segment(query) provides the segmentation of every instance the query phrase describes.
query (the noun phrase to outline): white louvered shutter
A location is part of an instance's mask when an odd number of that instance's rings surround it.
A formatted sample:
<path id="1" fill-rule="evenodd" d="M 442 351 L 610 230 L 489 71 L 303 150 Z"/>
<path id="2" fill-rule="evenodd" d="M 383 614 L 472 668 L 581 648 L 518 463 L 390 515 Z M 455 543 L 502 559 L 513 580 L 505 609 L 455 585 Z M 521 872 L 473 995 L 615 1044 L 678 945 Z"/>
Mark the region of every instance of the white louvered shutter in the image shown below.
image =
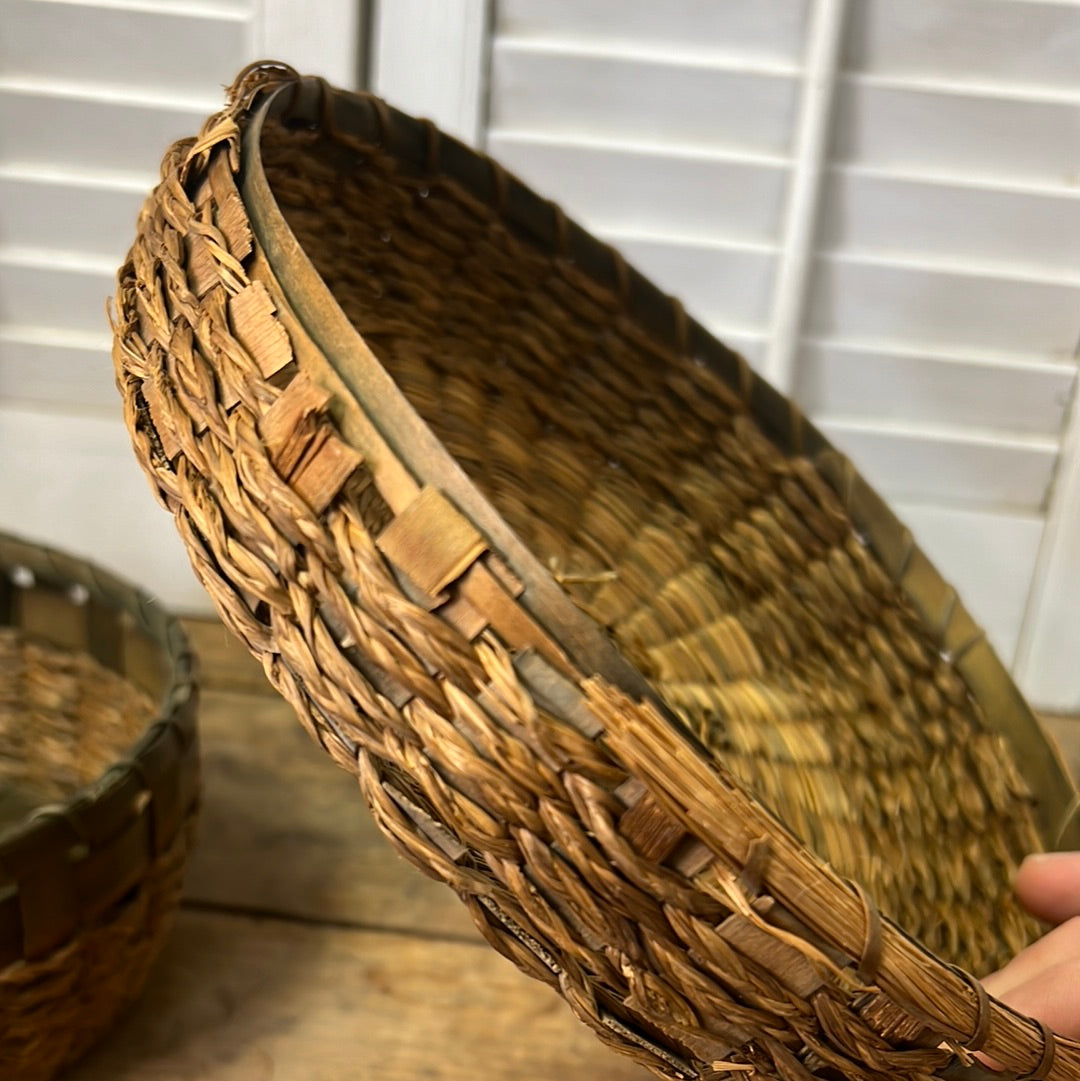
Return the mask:
<path id="1" fill-rule="evenodd" d="M 379 89 L 406 108 L 449 122 L 605 238 L 800 403 L 897 509 L 1011 664 L 1026 626 L 1030 657 L 1020 668 L 1029 693 L 1058 706 L 1080 706 L 1080 675 L 1048 690 L 1031 596 L 1038 566 L 1048 596 L 1060 591 L 1067 554 L 1047 573 L 1046 523 L 1075 381 L 1080 319 L 1080 6 L 1073 0 L 759 0 L 752 4 L 712 0 L 494 0 L 490 34 L 454 55 L 483 54 L 490 74 L 486 88 L 442 116 L 448 97 L 419 84 L 390 51 L 376 56 Z M 409 0 L 414 59 L 423 52 L 424 9 L 452 7 L 483 35 L 474 0 Z M 396 5 L 383 4 L 376 42 L 392 42 Z M 1080 645 L 1080 618 L 1056 623 Z"/>
<path id="2" fill-rule="evenodd" d="M 316 0 L 301 5 L 274 0 L 0 0 L 0 461 L 0 528 L 56 544 L 111 566 L 180 608 L 206 610 L 208 602 L 192 576 L 170 520 L 153 503 L 132 455 L 113 379 L 105 299 L 113 293 L 115 272 L 134 236 L 135 215 L 158 175 L 159 159 L 172 139 L 195 134 L 207 116 L 221 107 L 224 87 L 250 59 L 270 54 L 348 85 L 355 80 L 359 52 L 360 0 Z"/>

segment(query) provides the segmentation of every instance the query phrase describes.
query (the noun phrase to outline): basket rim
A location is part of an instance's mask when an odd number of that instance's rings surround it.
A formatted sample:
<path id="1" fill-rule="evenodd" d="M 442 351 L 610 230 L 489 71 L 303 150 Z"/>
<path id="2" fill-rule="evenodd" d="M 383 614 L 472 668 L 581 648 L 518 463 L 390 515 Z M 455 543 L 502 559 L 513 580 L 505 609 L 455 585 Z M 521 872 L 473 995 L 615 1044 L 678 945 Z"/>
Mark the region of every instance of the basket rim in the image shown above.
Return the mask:
<path id="1" fill-rule="evenodd" d="M 73 608 L 82 607 L 114 621 L 113 633 L 134 630 L 149 641 L 165 663 L 163 691 L 152 716 L 130 748 L 97 777 L 61 800 L 37 807 L 0 832 L 0 968 L 20 958 L 38 960 L 76 933 L 84 915 L 92 919 L 122 899 L 171 846 L 198 803 L 197 691 L 195 658 L 183 628 L 151 595 L 89 561 L 50 546 L 0 532 L 0 610 L 6 624 L 20 584 L 12 579 L 17 568 L 33 576 L 26 588 L 44 587 L 66 594 Z M 40 921 L 29 911 L 32 901 L 23 892 L 40 893 L 37 880 L 42 877 L 68 896 Z M 97 871 L 77 881 L 75 865 L 96 859 L 103 862 Z M 110 634 L 98 628 L 89 632 L 87 652 L 97 660 L 93 637 Z M 101 646 L 108 653 L 114 643 Z"/>

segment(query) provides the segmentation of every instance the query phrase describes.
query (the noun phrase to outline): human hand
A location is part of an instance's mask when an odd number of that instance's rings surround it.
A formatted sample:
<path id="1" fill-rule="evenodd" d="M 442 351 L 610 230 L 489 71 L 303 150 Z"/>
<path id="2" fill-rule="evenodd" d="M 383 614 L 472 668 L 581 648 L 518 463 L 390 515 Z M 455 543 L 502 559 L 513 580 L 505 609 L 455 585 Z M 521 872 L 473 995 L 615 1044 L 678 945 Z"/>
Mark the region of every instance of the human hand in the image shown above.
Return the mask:
<path id="1" fill-rule="evenodd" d="M 1025 860 L 1018 871 L 1015 888 L 1020 901 L 1034 916 L 1056 925 L 1051 931 L 1019 954 L 1003 968 L 982 981 L 991 994 L 1020 1012 L 1044 1021 L 1059 1034 L 1080 1039 L 1080 852 L 1034 854 Z"/>

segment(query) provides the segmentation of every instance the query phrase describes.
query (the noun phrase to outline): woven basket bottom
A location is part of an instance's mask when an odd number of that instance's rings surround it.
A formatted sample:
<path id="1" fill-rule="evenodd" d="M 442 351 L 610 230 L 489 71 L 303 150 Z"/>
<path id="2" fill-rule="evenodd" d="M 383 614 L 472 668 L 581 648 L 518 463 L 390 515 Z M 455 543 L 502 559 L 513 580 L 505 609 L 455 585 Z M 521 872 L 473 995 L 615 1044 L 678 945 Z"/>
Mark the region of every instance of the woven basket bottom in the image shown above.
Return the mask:
<path id="1" fill-rule="evenodd" d="M 110 765 L 127 754 L 154 715 L 155 707 L 149 696 L 84 653 L 69 652 L 28 638 L 14 628 L 0 628 L 0 828 L 37 806 L 63 800 L 101 775 Z"/>
<path id="2" fill-rule="evenodd" d="M 766 438 L 741 401 L 713 372 L 643 337 L 596 284 L 559 259 L 516 241 L 490 209 L 444 178 L 404 175 L 382 151 L 355 139 L 267 124 L 263 162 L 275 196 L 299 242 L 359 332 L 436 435 L 583 610 L 602 626 L 713 753 L 817 853 L 868 889 L 882 909 L 944 958 L 974 971 L 992 969 L 1039 931 L 1011 898 L 1011 877 L 1022 855 L 1040 847 L 1032 816 L 1032 797 L 1003 742 L 912 608 L 855 532 L 840 501 L 808 460 L 787 456 Z M 354 496 L 372 534 L 390 517 L 371 485 Z"/>

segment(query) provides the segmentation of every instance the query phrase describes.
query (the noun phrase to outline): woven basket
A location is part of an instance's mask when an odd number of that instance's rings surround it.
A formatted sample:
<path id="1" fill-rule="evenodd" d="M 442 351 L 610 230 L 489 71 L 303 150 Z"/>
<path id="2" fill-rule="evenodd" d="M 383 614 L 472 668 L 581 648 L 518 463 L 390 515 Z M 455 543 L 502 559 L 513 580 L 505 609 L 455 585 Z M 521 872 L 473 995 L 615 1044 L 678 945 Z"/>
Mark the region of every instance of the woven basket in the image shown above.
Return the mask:
<path id="1" fill-rule="evenodd" d="M 269 63 L 241 74 L 226 110 L 168 153 L 119 281 L 115 360 L 136 451 L 224 620 L 244 640 L 317 741 L 358 780 L 377 821 L 408 859 L 458 892 L 490 944 L 556 990 L 601 1038 L 666 1077 L 919 1078 L 986 1074 L 973 1051 L 1031 1079 L 1080 1077 L 1080 1048 L 989 999 L 975 979 L 1039 934 L 1010 897 L 1011 872 L 1029 849 L 1077 842 L 1073 787 L 979 629 L 888 509 L 796 409 L 625 263 L 491 161 L 371 97 L 346 94 Z"/>
<path id="2" fill-rule="evenodd" d="M 197 802 L 198 763 L 191 661 L 183 631 L 145 596 L 106 573 L 67 555 L 0 535 L 0 1078 L 43 1081 L 83 1054 L 139 992 L 167 931 L 177 901 Z"/>

